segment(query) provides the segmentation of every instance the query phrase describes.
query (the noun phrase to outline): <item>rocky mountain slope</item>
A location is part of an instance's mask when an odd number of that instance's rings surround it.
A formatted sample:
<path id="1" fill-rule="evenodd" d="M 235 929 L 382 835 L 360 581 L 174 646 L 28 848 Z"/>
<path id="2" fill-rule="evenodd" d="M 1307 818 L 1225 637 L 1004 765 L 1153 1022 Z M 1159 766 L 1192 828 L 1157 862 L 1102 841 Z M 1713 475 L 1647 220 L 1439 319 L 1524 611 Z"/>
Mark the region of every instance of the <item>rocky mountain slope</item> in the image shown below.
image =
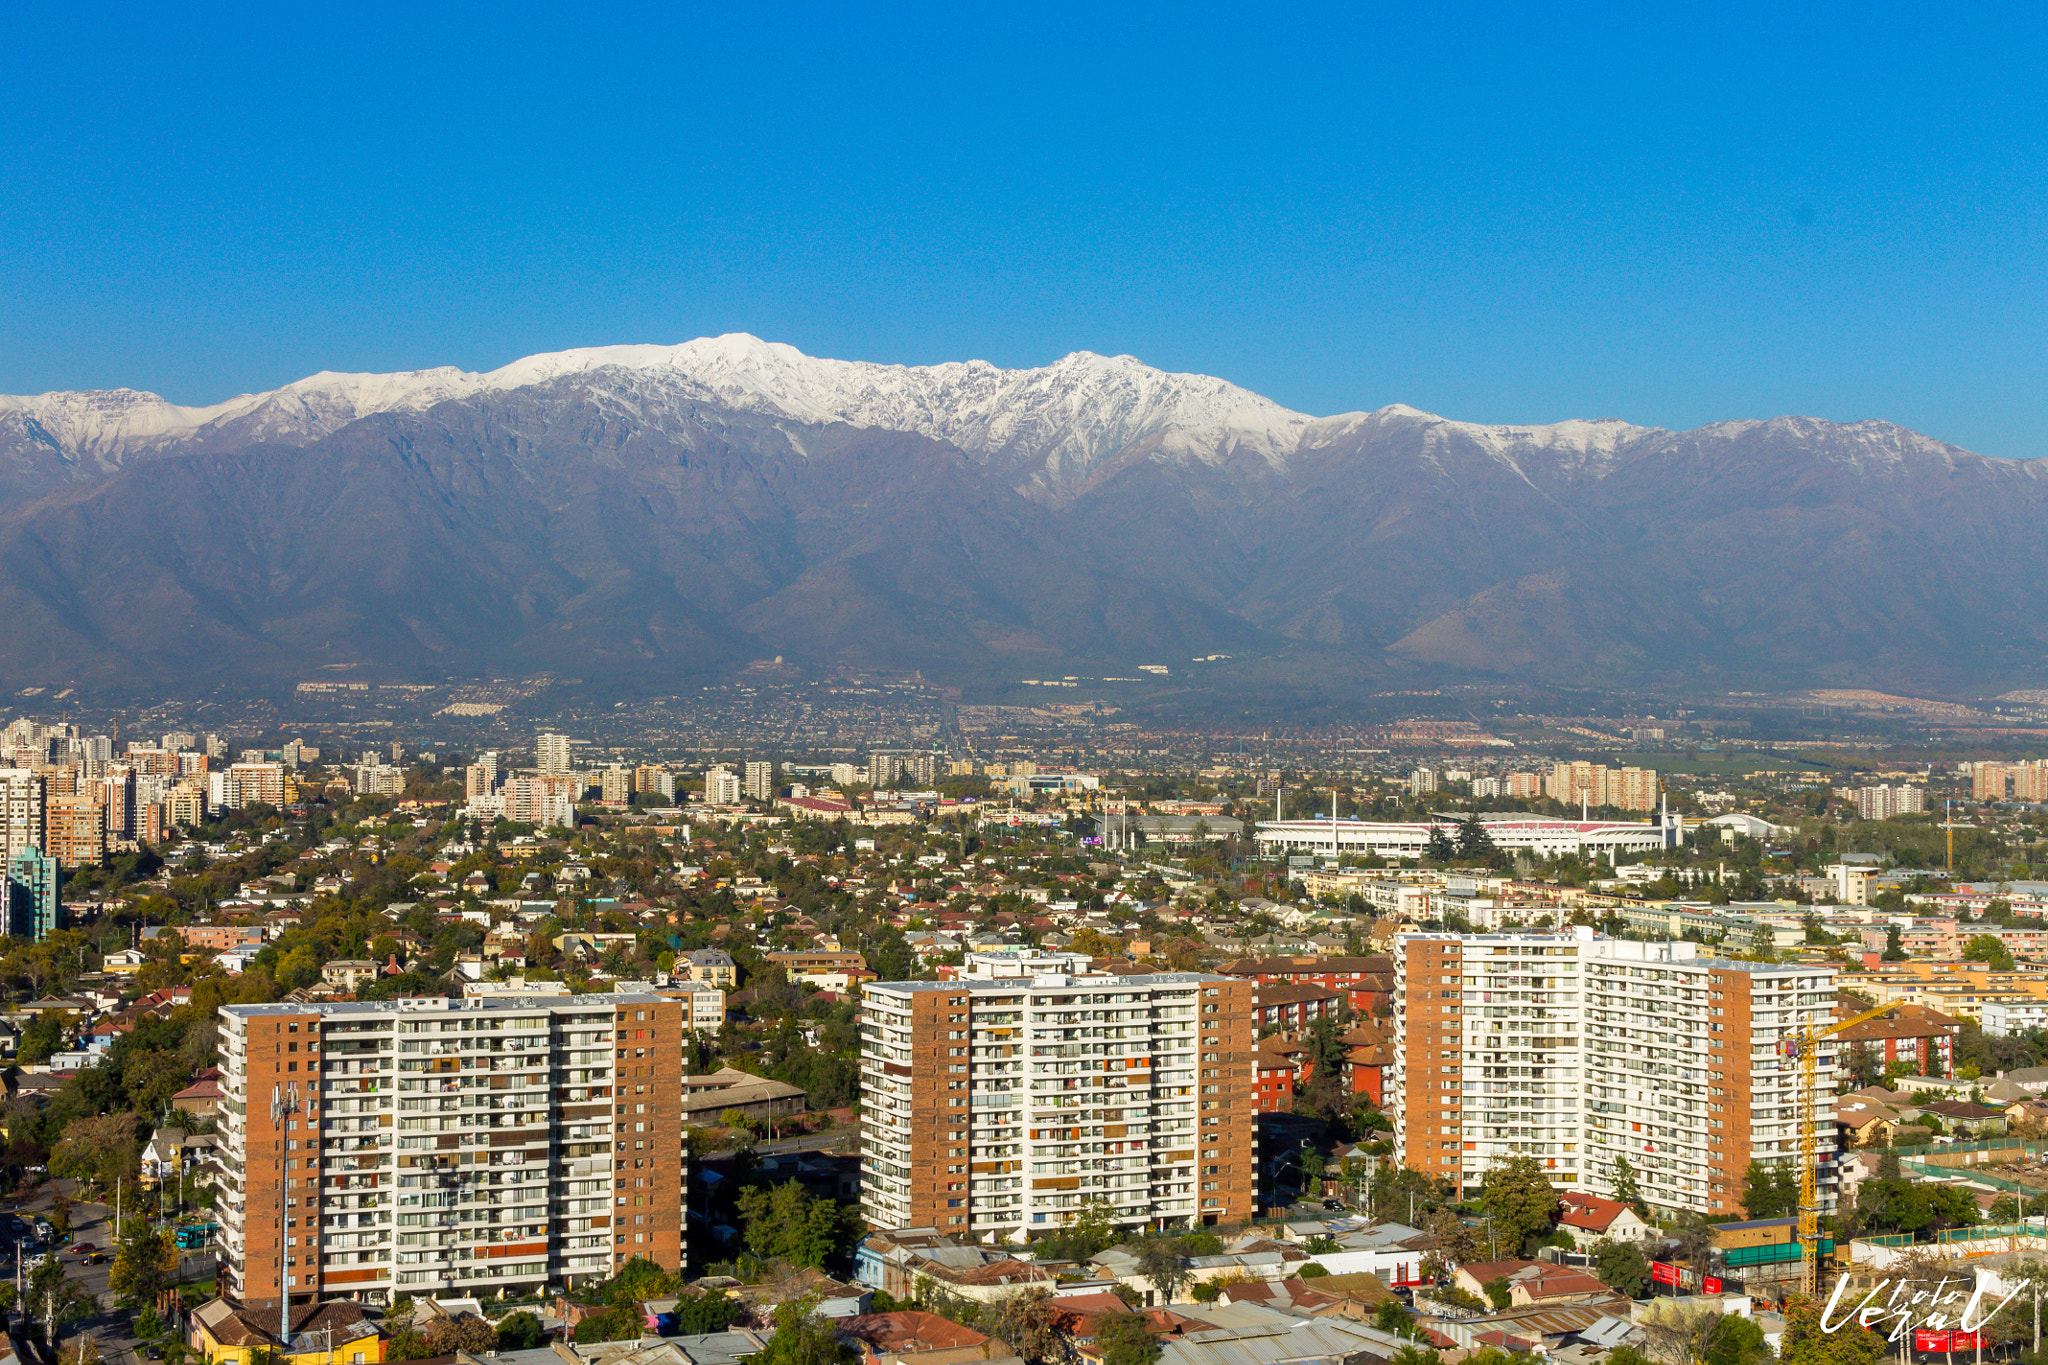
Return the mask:
<path id="1" fill-rule="evenodd" d="M 2043 681 L 2046 465 L 1984 459 L 1884 422 L 1732 421 L 1678 434 L 1609 420 L 1520 427 L 1453 422 L 1405 407 L 1313 419 L 1221 382 L 1085 354 L 1021 372 L 975 362 L 914 368 L 815 360 L 747 336 L 664 347 L 616 347 L 532 357 L 488 374 L 319 375 L 270 393 L 191 410 L 131 391 L 0 400 L 0 678 L 286 679 L 332 664 L 383 677 L 539 669 L 622 678 L 712 671 L 752 657 L 894 665 L 967 681 L 1130 668 L 1215 652 L 1279 657 L 1306 677 L 1493 675 L 1678 690 L 1853 684 L 1976 692 Z"/>

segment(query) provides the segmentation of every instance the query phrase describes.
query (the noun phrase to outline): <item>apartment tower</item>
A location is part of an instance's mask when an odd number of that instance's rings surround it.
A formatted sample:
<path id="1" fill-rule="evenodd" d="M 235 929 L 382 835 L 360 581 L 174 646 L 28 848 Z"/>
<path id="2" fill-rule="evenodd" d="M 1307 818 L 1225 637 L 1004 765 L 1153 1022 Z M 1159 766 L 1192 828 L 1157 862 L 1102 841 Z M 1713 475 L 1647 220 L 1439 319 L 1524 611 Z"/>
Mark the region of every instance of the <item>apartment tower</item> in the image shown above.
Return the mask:
<path id="1" fill-rule="evenodd" d="M 1608 940 L 1581 929 L 1575 934 L 1402 934 L 1395 939 L 1397 1050 L 1390 1104 L 1403 1163 L 1475 1193 L 1488 1167 L 1514 1156 L 1534 1157 L 1561 1188 L 1609 1195 L 1619 1159 L 1626 1161 L 1644 1198 L 1655 1208 L 1725 1217 L 1737 1213 L 1749 1161 L 1791 1166 L 1798 1156 L 1796 1039 L 1808 1023 L 1826 1023 L 1834 1003 L 1833 966 L 1739 961 L 1701 955 L 1700 944 Z M 1837 1047 L 1825 1041 L 1817 1057 L 1816 1127 L 1828 1138 Z M 1837 1173 L 1825 1159 L 1820 1173 L 1822 1207 L 1832 1206 Z"/>
<path id="2" fill-rule="evenodd" d="M 248 1305 L 277 1305 L 281 1287 L 295 1297 L 521 1293 L 606 1279 L 634 1255 L 680 1270 L 684 1197 L 680 1102 L 686 1020 L 681 1003 L 645 993 L 320 1004 L 231 1005 L 221 1008 L 224 1290 Z"/>
<path id="3" fill-rule="evenodd" d="M 1252 981 L 1197 974 L 1119 976 L 1038 971 L 1029 961 L 989 967 L 992 975 L 942 982 L 869 983 L 862 992 L 863 1084 L 867 1104 L 863 1132 L 863 1211 L 875 1228 L 929 1226 L 958 1237 L 1050 1231 L 1073 1219 L 1083 1206 L 1101 1201 L 1120 1226 L 1174 1226 L 1241 1221 L 1254 1214 L 1256 1105 Z"/>

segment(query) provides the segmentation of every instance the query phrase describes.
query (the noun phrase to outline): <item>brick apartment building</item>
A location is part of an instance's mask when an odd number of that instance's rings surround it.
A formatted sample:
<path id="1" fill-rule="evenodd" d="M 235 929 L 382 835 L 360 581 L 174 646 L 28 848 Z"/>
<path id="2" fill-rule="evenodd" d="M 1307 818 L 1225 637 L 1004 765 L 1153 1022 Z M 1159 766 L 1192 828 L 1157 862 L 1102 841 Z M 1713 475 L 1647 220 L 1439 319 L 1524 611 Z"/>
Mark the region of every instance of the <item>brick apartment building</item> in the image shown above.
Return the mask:
<path id="1" fill-rule="evenodd" d="M 951 1236 L 1052 1230 L 1093 1200 L 1107 1202 L 1113 1222 L 1125 1227 L 1242 1221 L 1254 1214 L 1256 1085 L 1250 980 L 1195 974 L 1131 975 L 1033 973 L 1028 961 L 1017 977 L 869 984 L 862 993 L 863 1211 L 874 1228 L 932 1227 Z"/>
<path id="2" fill-rule="evenodd" d="M 1364 956 L 1244 958 L 1227 963 L 1218 969 L 1221 974 L 1242 977 L 1264 983 L 1284 983 L 1314 985 L 1342 993 L 1355 1014 L 1381 1013 L 1390 1007 L 1395 965 L 1389 956 L 1378 954 Z"/>
<path id="3" fill-rule="evenodd" d="M 685 1180 L 679 1115 L 685 1024 L 680 1003 L 648 995 L 609 995 L 226 1006 L 221 1009 L 223 1291 L 251 1306 L 277 1304 L 281 1272 L 293 1297 L 520 1293 L 605 1279 L 633 1255 L 679 1269 Z M 272 1112 L 276 1099 L 297 1100 L 281 1125 Z"/>
<path id="4" fill-rule="evenodd" d="M 1850 1055 L 1862 1047 L 1880 1067 L 1897 1062 L 1909 1064 L 1918 1074 L 1953 1075 L 1954 1049 L 1962 1027 L 1956 1019 L 1919 1004 L 1900 1004 L 1891 1016 L 1862 1022 L 1836 1035 L 1838 1065 L 1847 1066 Z M 1839 1003 L 1834 1012 L 1837 1019 L 1851 1018 L 1863 1008 Z M 1929 1055 L 1935 1059 L 1935 1071 L 1926 1071 Z"/>
<path id="5" fill-rule="evenodd" d="M 1403 1164 L 1454 1181 L 1472 1195 L 1489 1165 L 1513 1155 L 1536 1158 L 1560 1188 L 1599 1193 L 1610 1188 L 1616 1157 L 1629 1161 L 1646 1202 L 1659 1209 L 1727 1216 L 1739 1209 L 1746 1165 L 1789 1166 L 1797 1160 L 1797 1069 L 1786 1062 L 1784 1047 L 1809 1022 L 1826 1023 L 1836 999 L 1832 965 L 1743 962 L 1697 956 L 1698 944 L 1602 940 L 1585 929 L 1571 935 L 1413 933 L 1396 939 L 1400 984 L 1395 1065 L 1388 1101 Z M 1819 1055 L 1817 1093 L 1832 1095 L 1838 1050 L 1833 1045 Z M 1820 1173 L 1822 1207 L 1831 1206 L 1837 1173 L 1825 1159 Z M 1817 1128 L 1832 1134 L 1829 1106 L 1817 1103 Z"/>

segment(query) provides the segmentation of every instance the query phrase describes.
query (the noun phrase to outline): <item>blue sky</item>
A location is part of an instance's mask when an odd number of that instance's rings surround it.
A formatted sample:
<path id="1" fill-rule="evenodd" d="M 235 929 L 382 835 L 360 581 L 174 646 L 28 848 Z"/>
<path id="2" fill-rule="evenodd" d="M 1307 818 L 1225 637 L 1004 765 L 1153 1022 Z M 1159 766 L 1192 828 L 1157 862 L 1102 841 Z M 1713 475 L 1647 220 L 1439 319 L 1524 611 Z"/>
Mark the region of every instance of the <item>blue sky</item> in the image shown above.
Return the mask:
<path id="1" fill-rule="evenodd" d="M 1248 7 L 1055 5 L 528 8 L 368 4 L 336 7 L 41 6 L 11 16 L 9 78 L 0 84 L 0 392 L 131 385 L 202 403 L 325 369 L 486 368 L 534 351 L 745 330 L 822 355 L 912 363 L 973 357 L 1026 366 L 1083 348 L 1219 375 L 1318 414 L 1398 401 L 1476 421 L 1615 416 L 1668 427 L 1783 413 L 1889 418 L 1991 455 L 2048 456 L 2045 22 L 2038 7 L 1649 5 Z"/>

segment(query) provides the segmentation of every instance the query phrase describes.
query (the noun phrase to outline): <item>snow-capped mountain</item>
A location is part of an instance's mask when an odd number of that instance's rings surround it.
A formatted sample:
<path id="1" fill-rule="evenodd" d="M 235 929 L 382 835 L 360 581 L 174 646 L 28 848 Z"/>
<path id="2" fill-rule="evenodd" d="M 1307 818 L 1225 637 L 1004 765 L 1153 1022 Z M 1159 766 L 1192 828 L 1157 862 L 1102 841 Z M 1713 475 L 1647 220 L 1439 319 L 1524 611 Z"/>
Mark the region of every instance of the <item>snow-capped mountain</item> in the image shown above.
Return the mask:
<path id="1" fill-rule="evenodd" d="M 930 436 L 988 461 L 1025 488 L 1057 500 L 1078 494 L 1105 469 L 1132 455 L 1213 463 L 1245 456 L 1282 468 L 1313 419 L 1213 377 L 1156 371 L 1131 357 L 1074 353 L 1044 368 L 1005 370 L 981 360 L 915 367 L 822 359 L 742 333 L 670 345 L 629 345 L 576 349 L 530 356 L 483 374 L 446 367 L 388 374 L 322 372 L 269 392 L 241 396 L 207 407 L 183 407 L 135 389 L 0 397 L 0 454 L 46 453 L 91 474 L 111 471 L 135 456 L 224 443 L 305 444 L 374 413 L 422 411 L 444 401 L 508 392 L 581 376 L 591 391 L 628 399 L 691 400 L 808 423 L 838 422 Z"/>

